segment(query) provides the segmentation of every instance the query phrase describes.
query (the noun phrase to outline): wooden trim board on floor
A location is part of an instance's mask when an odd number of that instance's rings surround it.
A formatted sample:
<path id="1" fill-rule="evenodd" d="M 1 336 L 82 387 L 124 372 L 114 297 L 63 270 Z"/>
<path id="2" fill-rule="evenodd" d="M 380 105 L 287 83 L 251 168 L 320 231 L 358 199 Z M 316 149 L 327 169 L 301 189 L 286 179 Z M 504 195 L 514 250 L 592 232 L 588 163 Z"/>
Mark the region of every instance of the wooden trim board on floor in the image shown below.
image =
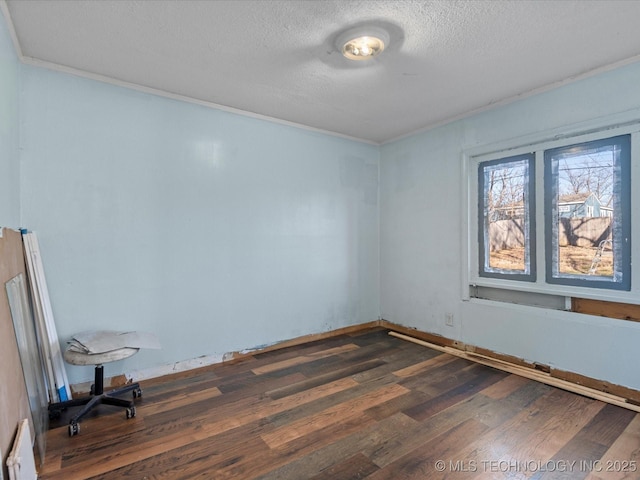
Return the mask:
<path id="1" fill-rule="evenodd" d="M 490 357 L 475 353 L 462 351 L 451 347 L 444 347 L 396 332 L 390 330 L 389 335 L 446 353 L 509 373 L 511 373 L 534 380 L 594 399 L 625 408 L 640 413 L 640 406 L 630 403 L 624 398 L 602 392 L 553 377 L 548 373 L 519 366 Z"/>
<path id="2" fill-rule="evenodd" d="M 475 353 L 487 357 L 505 362 L 511 365 L 523 367 L 528 369 L 547 373 L 552 377 L 597 391 L 623 398 L 629 403 L 640 405 L 640 391 L 573 372 L 565 371 L 541 364 L 528 362 L 518 357 L 503 354 L 487 349 L 468 344 L 437 335 L 424 332 L 392 323 L 381 319 L 380 326 L 421 340 L 441 346 L 450 347 L 460 351 Z"/>

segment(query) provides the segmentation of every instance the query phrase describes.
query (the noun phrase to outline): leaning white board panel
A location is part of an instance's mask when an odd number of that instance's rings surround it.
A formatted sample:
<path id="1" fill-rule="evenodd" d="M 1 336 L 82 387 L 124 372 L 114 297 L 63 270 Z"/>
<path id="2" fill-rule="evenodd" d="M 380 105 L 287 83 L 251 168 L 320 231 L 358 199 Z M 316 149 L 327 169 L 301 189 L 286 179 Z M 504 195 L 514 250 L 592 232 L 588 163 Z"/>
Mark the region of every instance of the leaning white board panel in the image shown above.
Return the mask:
<path id="1" fill-rule="evenodd" d="M 42 322 L 46 335 L 42 343 L 48 345 L 48 356 L 50 356 L 58 401 L 63 401 L 72 398 L 63 358 L 57 334 L 42 262 L 39 245 L 35 232 L 23 233 L 26 256 L 28 267 L 34 300 L 34 304 L 40 304 L 34 309 L 36 314 L 36 322 Z"/>
<path id="2" fill-rule="evenodd" d="M 27 270 L 27 274 L 32 294 L 32 301 L 34 320 L 38 342 L 40 346 L 44 363 L 46 384 L 50 402 L 57 402 L 58 396 L 49 341 L 44 320 L 44 315 L 41 302 L 39 300 L 39 296 L 34 263 L 31 259 L 30 254 L 30 239 L 23 233 L 23 240 Z"/>
<path id="3" fill-rule="evenodd" d="M 52 358 L 54 365 L 54 373 L 56 373 L 56 377 L 59 397 L 61 401 L 66 400 L 71 398 L 71 393 L 58 337 L 49 295 L 40 252 L 39 244 L 35 233 L 30 233 L 34 257 L 34 262 L 38 276 L 38 282 L 44 310 L 47 332 L 51 346 Z"/>

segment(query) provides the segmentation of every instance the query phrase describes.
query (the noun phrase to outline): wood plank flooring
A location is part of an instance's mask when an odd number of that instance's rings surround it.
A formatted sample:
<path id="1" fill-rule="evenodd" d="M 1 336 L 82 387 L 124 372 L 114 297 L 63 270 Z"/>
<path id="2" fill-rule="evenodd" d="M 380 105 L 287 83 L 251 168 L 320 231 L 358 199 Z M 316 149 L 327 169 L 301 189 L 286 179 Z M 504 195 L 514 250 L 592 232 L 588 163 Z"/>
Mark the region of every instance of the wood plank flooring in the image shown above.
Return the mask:
<path id="1" fill-rule="evenodd" d="M 67 479 L 289 479 L 293 480 L 402 479 L 640 479 L 640 414 L 486 367 L 389 336 L 384 329 L 373 329 L 251 356 L 232 364 L 218 365 L 142 383 L 143 396 L 137 403 L 137 417 L 126 421 L 124 410 L 103 406 L 82 421 L 80 435 L 68 438 L 65 416 L 48 432 L 46 462 L 39 473 L 42 480 Z"/>

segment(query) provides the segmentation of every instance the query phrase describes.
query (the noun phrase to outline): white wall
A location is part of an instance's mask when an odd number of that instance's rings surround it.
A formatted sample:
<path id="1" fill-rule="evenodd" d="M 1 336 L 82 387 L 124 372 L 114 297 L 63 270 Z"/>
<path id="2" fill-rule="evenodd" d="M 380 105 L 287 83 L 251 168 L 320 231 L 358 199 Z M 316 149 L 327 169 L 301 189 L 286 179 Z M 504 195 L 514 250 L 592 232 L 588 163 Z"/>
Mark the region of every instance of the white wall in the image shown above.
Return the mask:
<path id="1" fill-rule="evenodd" d="M 19 110 L 18 106 L 19 78 L 19 65 L 3 14 L 0 12 L 0 225 L 15 228 L 19 227 L 20 212 L 19 197 L 20 174 L 19 165 Z"/>
<path id="2" fill-rule="evenodd" d="M 463 235 L 463 211 L 462 154 L 466 149 L 492 144 L 630 111 L 640 120 L 640 64 L 634 64 L 555 89 L 436 129 L 385 145 L 381 149 L 380 197 L 381 209 L 381 316 L 390 321 L 497 351 L 640 390 L 640 376 L 637 372 L 640 323 L 476 300 L 463 301 L 461 258 Z M 446 313 L 454 314 L 454 327 L 445 326 Z M 640 256 L 640 241 L 635 240 L 632 256 Z"/>
<path id="3" fill-rule="evenodd" d="M 78 331 L 96 329 L 156 331 L 163 345 L 162 351 L 145 350 L 123 362 L 107 365 L 107 374 L 147 370 L 201 356 L 220 357 L 226 352 L 252 348 L 300 336 L 376 320 L 379 312 L 378 191 L 378 149 L 374 146 L 146 94 L 35 67 L 23 66 L 21 103 L 22 169 L 22 223 L 39 235 L 59 336 L 65 340 Z M 70 383 L 91 379 L 91 369 L 69 367 Z"/>

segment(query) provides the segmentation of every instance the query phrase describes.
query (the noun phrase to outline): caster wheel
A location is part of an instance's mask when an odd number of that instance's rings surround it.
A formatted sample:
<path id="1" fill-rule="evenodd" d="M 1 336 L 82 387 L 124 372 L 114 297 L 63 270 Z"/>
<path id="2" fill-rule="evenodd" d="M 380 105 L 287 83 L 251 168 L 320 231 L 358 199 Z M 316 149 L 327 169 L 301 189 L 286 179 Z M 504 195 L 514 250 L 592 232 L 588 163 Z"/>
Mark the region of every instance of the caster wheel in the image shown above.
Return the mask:
<path id="1" fill-rule="evenodd" d="M 75 435 L 79 434 L 80 430 L 80 425 L 76 423 L 71 423 L 73 424 L 69 424 L 68 430 L 69 432 L 69 436 L 71 437 Z"/>
<path id="2" fill-rule="evenodd" d="M 139 387 L 138 389 L 133 390 L 133 397 L 134 399 L 143 397 L 142 396 L 142 391 Z"/>
<path id="3" fill-rule="evenodd" d="M 136 410 L 134 406 L 133 406 L 126 409 L 126 418 L 129 419 L 134 418 L 136 415 Z"/>
<path id="4" fill-rule="evenodd" d="M 95 393 L 95 384 L 92 384 L 90 388 L 90 395 L 94 395 Z"/>

